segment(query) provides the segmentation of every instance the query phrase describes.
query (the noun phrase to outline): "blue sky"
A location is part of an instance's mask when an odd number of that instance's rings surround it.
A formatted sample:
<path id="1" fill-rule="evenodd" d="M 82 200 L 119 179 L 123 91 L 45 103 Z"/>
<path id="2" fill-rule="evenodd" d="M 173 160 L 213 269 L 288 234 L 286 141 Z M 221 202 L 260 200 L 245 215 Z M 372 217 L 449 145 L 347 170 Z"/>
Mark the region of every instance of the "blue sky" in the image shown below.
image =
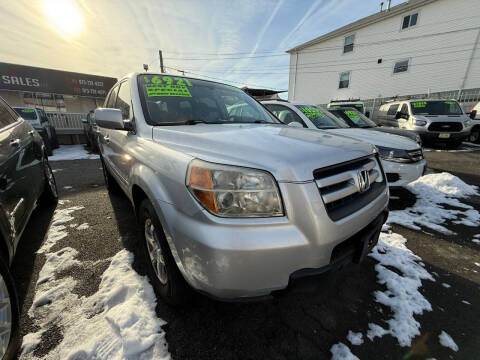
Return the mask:
<path id="1" fill-rule="evenodd" d="M 102 0 L 0 0 L 2 19 L 0 23 L 2 51 L 0 61 L 118 77 L 133 71 L 141 71 L 144 63 L 149 64 L 151 71 L 159 71 L 158 50 L 162 49 L 168 72 L 178 74 L 174 69 L 180 69 L 195 77 L 207 76 L 230 81 L 233 85 L 287 89 L 289 57 L 283 52 L 294 46 L 378 11 L 380 0 L 207 0 L 181 0 L 169 1 L 147 0 L 126 1 Z M 402 1 L 392 1 L 392 6 Z"/>

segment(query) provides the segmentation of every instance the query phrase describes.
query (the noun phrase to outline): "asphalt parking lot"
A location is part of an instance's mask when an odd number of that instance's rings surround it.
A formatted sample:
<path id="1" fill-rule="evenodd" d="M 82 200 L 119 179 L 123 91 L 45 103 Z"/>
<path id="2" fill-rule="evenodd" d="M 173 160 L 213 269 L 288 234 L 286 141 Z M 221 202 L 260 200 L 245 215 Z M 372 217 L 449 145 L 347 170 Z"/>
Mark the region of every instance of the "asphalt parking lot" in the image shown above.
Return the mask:
<path id="1" fill-rule="evenodd" d="M 379 283 L 376 259 L 369 257 L 362 265 L 350 265 L 338 271 L 320 276 L 315 287 L 306 288 L 265 302 L 236 304 L 216 302 L 202 296 L 196 296 L 189 307 L 178 309 L 169 307 L 159 300 L 155 309 L 157 316 L 166 322 L 163 328 L 169 353 L 173 359 L 330 359 L 332 345 L 342 342 L 360 359 L 480 359 L 480 305 L 480 243 L 471 241 L 480 231 L 478 227 L 447 221 L 443 225 L 454 235 L 423 228 L 416 230 L 391 223 L 391 231 L 406 238 L 408 248 L 419 257 L 433 280 L 422 280 L 419 292 L 431 305 L 431 310 L 413 316 L 420 325 L 419 333 L 408 346 L 400 346 L 398 338 L 390 335 L 369 339 L 366 335 L 370 324 L 384 324 L 395 314 L 407 313 L 409 309 L 389 307 L 375 300 L 377 291 L 385 291 L 387 285 Z M 58 240 L 50 250 L 57 251 L 65 247 L 74 248 L 78 253 L 75 258 L 89 266 L 70 266 L 56 273 L 56 278 L 73 278 L 76 284 L 70 291 L 78 297 L 88 297 L 98 291 L 101 278 L 114 255 L 125 248 L 134 254 L 133 268 L 143 276 L 146 272 L 140 258 L 133 210 L 126 196 L 109 194 L 105 189 L 99 159 L 52 161 L 61 200 L 56 210 L 76 206 L 68 227 L 68 235 Z M 13 266 L 13 274 L 18 280 L 19 301 L 22 308 L 21 329 L 23 335 L 39 331 L 39 321 L 31 312 L 39 274 L 45 262 L 45 254 L 36 254 L 44 241 L 56 209 L 43 210 L 35 212 L 23 236 Z M 457 151 L 425 151 L 430 172 L 450 172 L 468 184 L 480 186 L 480 148 L 466 145 Z M 49 315 L 46 328 L 37 347 L 26 358 L 62 358 L 54 351 L 64 339 L 66 324 L 57 321 L 57 316 L 54 312 Z M 391 210 L 402 210 L 416 203 L 418 196 L 406 189 L 392 192 Z M 438 339 L 442 330 L 450 335 L 458 347 L 458 352 L 441 345 Z M 363 345 L 354 345 L 346 339 L 349 331 L 363 334 Z M 461 201 L 476 210 L 480 210 L 480 196 L 473 195 Z M 79 230 L 74 224 L 89 224 Z M 394 273 L 399 271 L 387 265 Z M 456 207 L 446 204 L 444 208 Z"/>

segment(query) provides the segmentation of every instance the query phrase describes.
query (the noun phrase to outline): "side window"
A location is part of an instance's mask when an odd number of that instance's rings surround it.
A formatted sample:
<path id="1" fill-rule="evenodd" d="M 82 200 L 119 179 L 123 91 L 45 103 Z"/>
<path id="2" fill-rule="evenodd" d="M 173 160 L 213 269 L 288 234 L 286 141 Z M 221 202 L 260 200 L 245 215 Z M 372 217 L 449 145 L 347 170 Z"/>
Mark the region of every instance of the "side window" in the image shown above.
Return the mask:
<path id="1" fill-rule="evenodd" d="M 105 107 L 108 108 L 114 108 L 115 106 L 116 99 L 118 90 L 118 86 L 116 87 L 114 87 L 109 94 L 109 96 L 106 102 L 105 103 Z"/>
<path id="2" fill-rule="evenodd" d="M 387 115 L 395 115 L 398 109 L 399 105 L 400 104 L 392 104 L 389 108 L 387 112 Z"/>
<path id="3" fill-rule="evenodd" d="M 404 16 L 403 18 L 402 25 L 402 29 L 404 29 L 417 25 L 418 13 L 414 13 L 414 14 Z"/>
<path id="4" fill-rule="evenodd" d="M 345 53 L 353 51 L 354 45 L 355 36 L 354 34 L 344 38 L 344 46 L 343 53 Z"/>
<path id="5" fill-rule="evenodd" d="M 407 59 L 408 60 L 403 60 L 395 62 L 393 72 L 396 73 L 405 72 L 408 70 L 409 60 Z"/>
<path id="6" fill-rule="evenodd" d="M 129 81 L 124 81 L 126 82 L 121 83 L 120 87 L 116 101 L 115 108 L 121 110 L 123 119 L 129 119 L 130 117 L 130 108 L 131 104 L 130 91 Z"/>
<path id="7" fill-rule="evenodd" d="M 339 83 L 339 88 L 347 88 L 349 87 L 350 73 L 351 72 L 344 72 L 340 74 Z"/>
<path id="8" fill-rule="evenodd" d="M 16 118 L 13 117 L 6 104 L 5 104 L 0 99 L 0 128 L 1 128 L 5 127 L 15 122 Z"/>
<path id="9" fill-rule="evenodd" d="M 403 114 L 404 114 L 408 115 L 409 113 L 408 109 L 408 105 L 404 103 L 401 108 L 400 112 Z"/>
<path id="10" fill-rule="evenodd" d="M 300 123 L 303 127 L 307 127 L 303 121 L 294 111 L 287 107 L 281 105 L 269 104 L 265 104 L 266 107 L 283 123 L 287 125 L 292 122 L 296 122 Z"/>

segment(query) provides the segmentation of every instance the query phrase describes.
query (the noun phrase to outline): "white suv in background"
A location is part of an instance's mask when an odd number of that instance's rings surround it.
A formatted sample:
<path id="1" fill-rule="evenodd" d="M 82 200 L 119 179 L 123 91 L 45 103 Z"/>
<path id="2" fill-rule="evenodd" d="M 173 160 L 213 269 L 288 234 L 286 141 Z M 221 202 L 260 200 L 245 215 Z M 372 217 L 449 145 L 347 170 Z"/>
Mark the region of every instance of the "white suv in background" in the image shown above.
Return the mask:
<path id="1" fill-rule="evenodd" d="M 396 187 L 405 185 L 419 178 L 424 173 L 426 164 L 421 146 L 416 142 L 406 137 L 382 132 L 350 127 L 343 119 L 338 118 L 326 110 L 316 106 L 282 101 L 264 101 L 261 103 L 284 123 L 290 126 L 324 130 L 333 133 L 365 141 L 374 145 L 378 148 L 383 167 L 390 187 Z"/>
<path id="2" fill-rule="evenodd" d="M 471 130 L 469 138 L 469 141 L 473 143 L 480 143 L 480 102 L 478 102 L 471 110 L 469 115 L 470 115 L 471 120 L 472 124 Z"/>

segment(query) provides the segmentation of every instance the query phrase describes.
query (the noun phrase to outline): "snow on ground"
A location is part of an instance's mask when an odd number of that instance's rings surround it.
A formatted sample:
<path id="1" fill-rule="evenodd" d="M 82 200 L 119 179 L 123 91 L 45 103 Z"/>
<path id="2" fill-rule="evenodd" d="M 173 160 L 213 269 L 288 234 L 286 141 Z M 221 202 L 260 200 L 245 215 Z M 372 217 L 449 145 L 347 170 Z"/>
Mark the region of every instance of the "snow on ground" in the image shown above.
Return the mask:
<path id="1" fill-rule="evenodd" d="M 439 336 L 439 341 L 442 346 L 447 347 L 451 349 L 456 352 L 459 350 L 458 346 L 455 342 L 451 337 L 451 336 L 444 331 L 443 330 Z"/>
<path id="2" fill-rule="evenodd" d="M 83 223 L 77 227 L 77 230 L 85 230 L 89 228 L 90 227 L 88 223 Z"/>
<path id="3" fill-rule="evenodd" d="M 79 254 L 74 248 L 66 247 L 56 252 L 50 252 L 51 247 L 59 240 L 69 235 L 65 224 L 74 219 L 71 213 L 83 207 L 76 207 L 56 210 L 45 244 L 41 249 L 46 257 L 46 262 L 40 272 L 32 305 L 28 313 L 39 331 L 26 335 L 23 339 L 21 359 L 39 359 L 32 353 L 41 341 L 42 334 L 54 325 L 62 329 L 63 338 L 59 344 L 42 358 L 47 360 L 54 359 L 76 360 L 81 359 L 170 359 L 164 332 L 161 326 L 166 323 L 157 317 L 155 312 L 156 298 L 152 288 L 146 277 L 138 275 L 132 267 L 133 254 L 123 249 L 112 258 L 109 266 L 102 276 L 98 291 L 89 297 L 78 296 L 74 290 L 76 281 L 72 276 L 57 278 L 58 273 L 74 266 L 90 269 L 97 263 L 81 262 L 75 258 Z"/>
<path id="4" fill-rule="evenodd" d="M 446 288 L 450 288 L 452 286 L 446 283 L 442 283 L 442 286 Z"/>
<path id="5" fill-rule="evenodd" d="M 336 344 L 331 347 L 330 351 L 332 354 L 332 360 L 359 360 L 359 358 L 352 354 L 349 348 L 344 344 L 340 342 L 340 343 Z"/>
<path id="6" fill-rule="evenodd" d="M 403 236 L 393 233 L 381 233 L 378 244 L 369 255 L 379 262 L 374 266 L 377 273 L 377 282 L 386 287 L 385 291 L 376 291 L 374 295 L 377 302 L 390 308 L 393 315 L 392 319 L 385 320 L 383 325 L 370 323 L 367 336 L 370 340 L 374 338 L 389 334 L 396 338 L 401 346 L 410 346 L 413 338 L 420 334 L 420 324 L 414 317 L 432 309 L 431 305 L 420 292 L 419 289 L 422 285 L 422 280 L 428 280 L 435 281 L 431 274 L 426 271 L 419 257 L 406 247 L 406 240 Z"/>
<path id="7" fill-rule="evenodd" d="M 469 305 L 471 305 L 471 303 L 465 300 L 462 300 L 462 303 Z"/>
<path id="8" fill-rule="evenodd" d="M 351 331 L 350 330 L 347 336 L 347 340 L 353 345 L 360 345 L 364 342 L 362 333 L 355 333 Z"/>
<path id="9" fill-rule="evenodd" d="M 388 219 L 388 223 L 395 223 L 416 230 L 421 230 L 421 226 L 449 235 L 454 235 L 455 233 L 444 226 L 445 222 L 449 220 L 456 224 L 462 224 L 468 226 L 476 227 L 480 220 L 480 213 L 471 206 L 463 203 L 459 200 L 474 195 L 479 195 L 478 188 L 467 184 L 457 177 L 447 172 L 440 173 L 426 174 L 405 187 L 417 196 L 417 201 L 412 207 L 402 210 L 391 211 Z M 449 209 L 444 208 L 444 204 L 455 208 Z"/>
<path id="10" fill-rule="evenodd" d="M 49 156 L 49 161 L 71 160 L 82 159 L 98 159 L 100 155 L 88 153 L 83 145 L 63 145 L 58 149 L 54 150 L 53 156 Z"/>

